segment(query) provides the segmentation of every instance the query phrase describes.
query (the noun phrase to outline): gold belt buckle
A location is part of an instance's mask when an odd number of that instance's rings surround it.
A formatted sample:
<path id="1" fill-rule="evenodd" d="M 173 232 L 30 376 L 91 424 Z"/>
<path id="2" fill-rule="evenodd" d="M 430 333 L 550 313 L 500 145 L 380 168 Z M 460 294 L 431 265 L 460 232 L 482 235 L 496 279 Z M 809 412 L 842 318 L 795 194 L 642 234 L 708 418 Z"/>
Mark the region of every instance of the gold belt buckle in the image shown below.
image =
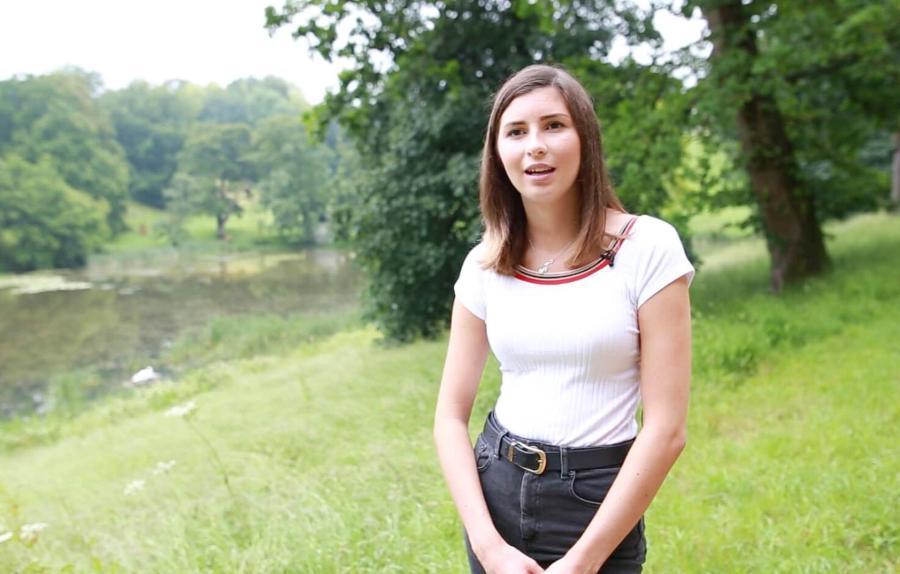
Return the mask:
<path id="1" fill-rule="evenodd" d="M 507 454 L 507 459 L 514 463 L 514 449 L 519 449 L 532 454 L 537 454 L 539 459 L 538 467 L 536 470 L 518 464 L 516 465 L 526 471 L 540 476 L 545 471 L 547 464 L 547 460 L 546 453 L 540 449 L 517 441 L 510 442 L 510 445 Z"/>

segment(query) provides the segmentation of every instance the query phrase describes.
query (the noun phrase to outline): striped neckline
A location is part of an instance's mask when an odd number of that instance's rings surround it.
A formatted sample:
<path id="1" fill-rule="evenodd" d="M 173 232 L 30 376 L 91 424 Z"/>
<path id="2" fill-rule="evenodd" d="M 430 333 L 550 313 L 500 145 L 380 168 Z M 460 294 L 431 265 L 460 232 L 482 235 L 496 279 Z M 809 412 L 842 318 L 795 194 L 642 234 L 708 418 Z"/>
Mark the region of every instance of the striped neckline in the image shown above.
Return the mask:
<path id="1" fill-rule="evenodd" d="M 639 216 L 634 216 L 626 223 L 618 234 L 622 238 L 616 238 L 612 246 L 601 254 L 597 259 L 579 268 L 561 272 L 541 274 L 517 264 L 515 276 L 518 279 L 531 283 L 545 285 L 553 285 L 573 282 L 587 277 L 599 271 L 605 267 L 614 265 L 614 258 L 626 238 L 626 234 L 630 231 Z"/>

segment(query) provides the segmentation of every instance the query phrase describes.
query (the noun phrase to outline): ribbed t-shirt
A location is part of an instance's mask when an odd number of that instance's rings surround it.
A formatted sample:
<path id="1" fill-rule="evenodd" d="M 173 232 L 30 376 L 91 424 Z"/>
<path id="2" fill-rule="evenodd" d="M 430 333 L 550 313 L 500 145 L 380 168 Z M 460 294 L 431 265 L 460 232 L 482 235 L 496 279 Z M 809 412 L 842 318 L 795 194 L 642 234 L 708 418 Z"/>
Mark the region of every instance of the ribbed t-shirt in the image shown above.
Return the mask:
<path id="1" fill-rule="evenodd" d="M 480 267 L 483 244 L 476 245 L 466 257 L 454 288 L 457 300 L 485 323 L 489 344 L 501 367 L 501 391 L 494 409 L 498 421 L 512 433 L 535 441 L 574 447 L 614 444 L 635 437 L 638 427 L 635 416 L 640 399 L 640 360 L 638 308 L 664 287 L 686 274 L 690 283 L 695 273 L 675 228 L 663 220 L 645 215 L 637 218 L 619 247 L 612 264 L 605 257 L 577 270 L 540 276 L 523 272 L 509 277 Z"/>

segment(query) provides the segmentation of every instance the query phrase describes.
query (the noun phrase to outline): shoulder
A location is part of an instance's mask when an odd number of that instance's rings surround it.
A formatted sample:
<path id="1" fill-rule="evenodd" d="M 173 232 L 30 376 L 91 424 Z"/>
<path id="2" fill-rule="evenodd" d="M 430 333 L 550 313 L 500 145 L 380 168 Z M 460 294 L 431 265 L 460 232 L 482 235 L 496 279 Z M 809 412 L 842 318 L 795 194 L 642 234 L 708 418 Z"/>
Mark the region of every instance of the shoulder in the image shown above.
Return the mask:
<path id="1" fill-rule="evenodd" d="M 655 244 L 660 242 L 681 241 L 677 230 L 673 225 L 662 219 L 648 215 L 640 215 L 637 218 L 628 235 L 628 240 L 644 244 Z"/>
<path id="2" fill-rule="evenodd" d="M 484 320 L 486 316 L 485 293 L 484 293 L 486 273 L 481 265 L 483 245 L 479 243 L 470 249 L 463 262 L 454 288 L 457 300 L 478 318 Z"/>
<path id="3" fill-rule="evenodd" d="M 478 243 L 471 247 L 468 253 L 467 258 L 473 257 L 476 258 L 480 258 L 483 254 L 486 248 L 486 244 L 484 240 L 478 241 Z"/>
<path id="4" fill-rule="evenodd" d="M 694 268 L 687 256 L 682 242 L 677 230 L 672 224 L 653 216 L 643 215 L 636 222 L 621 249 L 619 258 L 632 272 L 632 295 L 638 307 L 668 284 L 684 275 L 688 275 L 688 284 L 693 279 Z"/>
<path id="5" fill-rule="evenodd" d="M 479 270 L 484 270 L 484 259 L 486 248 L 485 242 L 483 240 L 470 248 L 464 259 L 462 266 L 465 268 L 473 268 Z"/>
<path id="6" fill-rule="evenodd" d="M 662 219 L 648 215 L 639 215 L 626 235 L 621 249 L 637 253 L 639 258 L 642 254 L 648 255 L 655 252 L 674 250 L 683 250 L 683 244 L 678 231 L 673 225 Z"/>
<path id="7" fill-rule="evenodd" d="M 483 241 L 471 247 L 465 256 L 459 268 L 459 274 L 460 278 L 467 278 L 468 281 L 482 282 L 487 273 L 484 264 L 485 246 Z"/>

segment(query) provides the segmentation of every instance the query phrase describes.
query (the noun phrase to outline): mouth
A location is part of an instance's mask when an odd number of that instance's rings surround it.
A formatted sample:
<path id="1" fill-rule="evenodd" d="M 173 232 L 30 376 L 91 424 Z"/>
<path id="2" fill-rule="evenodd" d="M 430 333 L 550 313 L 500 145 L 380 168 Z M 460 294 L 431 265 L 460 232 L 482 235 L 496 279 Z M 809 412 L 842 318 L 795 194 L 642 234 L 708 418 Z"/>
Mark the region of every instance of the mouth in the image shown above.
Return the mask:
<path id="1" fill-rule="evenodd" d="M 525 169 L 525 173 L 528 175 L 535 176 L 546 175 L 551 173 L 555 171 L 555 168 L 547 165 L 534 165 L 536 166 L 531 166 Z"/>

